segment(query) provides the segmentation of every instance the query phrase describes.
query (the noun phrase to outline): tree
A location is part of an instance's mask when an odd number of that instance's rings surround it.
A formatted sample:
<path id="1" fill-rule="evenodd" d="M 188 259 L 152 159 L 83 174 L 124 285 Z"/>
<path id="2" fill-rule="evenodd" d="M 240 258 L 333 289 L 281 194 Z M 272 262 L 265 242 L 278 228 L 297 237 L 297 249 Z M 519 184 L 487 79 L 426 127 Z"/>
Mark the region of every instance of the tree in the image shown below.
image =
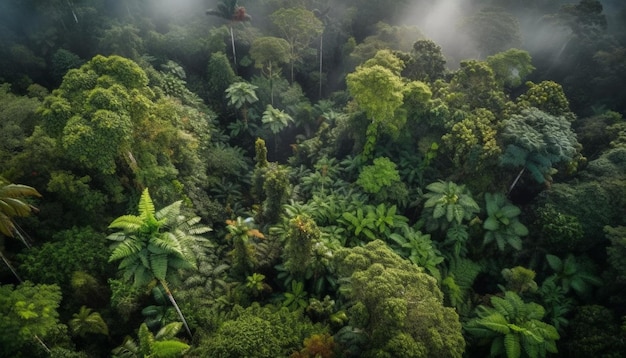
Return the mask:
<path id="1" fill-rule="evenodd" d="M 27 281 L 17 286 L 9 285 L 0 285 L 0 343 L 3 355 L 15 356 L 31 346 L 34 338 L 49 351 L 42 341 L 46 336 L 57 334 L 59 323 L 59 315 L 57 311 L 61 300 L 61 289 L 56 285 L 33 284 L 32 282 Z"/>
<path id="2" fill-rule="evenodd" d="M 443 296 L 434 278 L 423 272 L 421 268 L 398 256 L 380 240 L 375 240 L 362 247 L 344 248 L 335 253 L 337 271 L 340 278 L 346 278 L 339 292 L 343 292 L 351 307 L 348 312 L 351 326 L 360 330 L 367 338 L 366 343 L 360 347 L 365 352 L 360 356 L 373 357 L 461 357 L 465 347 L 458 316 L 453 308 L 443 306 Z M 348 343 L 339 339 L 337 343 L 341 346 Z"/>
<path id="3" fill-rule="evenodd" d="M 443 79 L 445 72 L 445 67 L 446 61 L 442 53 L 441 47 L 431 40 L 417 40 L 414 44 L 405 68 L 403 72 L 404 76 L 411 79 L 428 83 L 432 83 L 439 79 Z"/>
<path id="4" fill-rule="evenodd" d="M 462 221 L 471 219 L 480 210 L 478 205 L 474 200 L 468 189 L 463 185 L 458 185 L 453 182 L 447 182 L 439 181 L 427 185 L 426 188 L 429 192 L 423 195 L 425 199 L 423 215 L 426 221 L 426 226 L 427 230 L 432 231 L 438 229 L 445 230 L 451 225 L 461 225 Z"/>
<path id="5" fill-rule="evenodd" d="M 280 64 L 290 62 L 290 45 L 284 38 L 270 37 L 268 36 L 255 39 L 250 49 L 250 56 L 255 62 L 255 67 L 261 69 L 263 75 L 269 79 L 270 83 L 270 94 L 271 104 L 274 105 L 273 78 L 280 76 Z"/>
<path id="6" fill-rule="evenodd" d="M 282 8 L 271 14 L 270 19 L 277 28 L 282 37 L 289 43 L 290 49 L 291 73 L 291 84 L 294 80 L 294 66 L 295 62 L 301 60 L 303 51 L 308 47 L 312 40 L 322 34 L 324 25 L 315 15 L 312 11 L 299 7 L 297 8 Z"/>
<path id="7" fill-rule="evenodd" d="M 485 193 L 485 199 L 487 216 L 482 227 L 486 230 L 483 243 L 485 245 L 495 241 L 500 251 L 504 251 L 507 244 L 517 250 L 521 250 L 522 246 L 521 237 L 528 235 L 528 229 L 520 222 L 518 217 L 522 211 L 516 206 L 510 203 L 502 193 L 490 194 L 492 193 Z"/>
<path id="8" fill-rule="evenodd" d="M 255 92 L 258 87 L 247 82 L 235 82 L 230 85 L 226 90 L 226 97 L 228 100 L 228 104 L 235 107 L 237 109 L 242 111 L 243 117 L 245 122 L 247 123 L 248 117 L 247 110 L 248 110 L 247 106 L 259 100 Z"/>
<path id="9" fill-rule="evenodd" d="M 471 335 L 479 339 L 481 344 L 490 344 L 490 356 L 500 356 L 504 355 L 508 358 L 528 357 L 532 358 L 545 357 L 547 353 L 557 353 L 556 341 L 561 337 L 553 326 L 541 321 L 545 314 L 544 308 L 540 305 L 533 302 L 527 304 L 515 293 L 507 290 L 504 297 L 492 296 L 490 300 L 492 306 L 481 305 L 476 309 L 477 316 L 466 323 L 463 328 Z"/>
<path id="10" fill-rule="evenodd" d="M 386 132 L 392 135 L 397 135 L 404 123 L 405 118 L 400 116 L 396 117 L 395 112 L 403 103 L 403 91 L 404 85 L 398 74 L 394 73 L 394 70 L 382 66 L 378 64 L 370 65 L 364 65 L 357 67 L 356 71 L 347 75 L 346 80 L 347 86 L 350 93 L 360 108 L 364 111 L 370 122 L 367 127 L 366 133 L 367 137 L 365 145 L 363 149 L 363 154 L 367 157 L 373 150 L 375 145 L 379 130 Z"/>
<path id="11" fill-rule="evenodd" d="M 460 68 L 454 73 L 450 83 L 450 92 L 457 92 L 452 97 L 452 107 L 468 111 L 479 108 L 484 108 L 497 115 L 502 111 L 505 103 L 505 96 L 496 79 L 494 72 L 489 65 L 485 62 L 474 60 L 465 60 L 460 62 Z"/>
<path id="12" fill-rule="evenodd" d="M 107 237 L 115 243 L 109 261 L 121 261 L 118 267 L 122 270 L 124 279 L 131 280 L 135 287 L 142 287 L 155 280 L 163 287 L 167 296 L 177 312 L 190 336 L 191 332 L 174 298 L 167 282 L 179 282 L 178 271 L 182 269 L 194 269 L 195 263 L 196 251 L 202 250 L 202 243 L 207 242 L 200 235 L 210 231 L 209 227 L 198 225 L 200 218 L 194 217 L 187 219 L 181 212 L 182 201 L 178 201 L 156 211 L 148 190 L 144 189 L 138 205 L 139 215 L 126 215 L 118 217 L 108 227 L 117 231 Z"/>
<path id="13" fill-rule="evenodd" d="M 496 79 L 501 85 L 507 88 L 514 88 L 520 86 L 528 75 L 536 69 L 532 64 L 531 55 L 526 51 L 513 48 L 487 57 L 486 61 L 493 71 Z"/>
<path id="14" fill-rule="evenodd" d="M 89 333 L 108 335 L 109 334 L 107 325 L 98 312 L 94 312 L 89 308 L 82 305 L 78 313 L 73 314 L 72 319 L 68 322 L 73 335 L 77 335 L 83 337 Z"/>
<path id="15" fill-rule="evenodd" d="M 510 187 L 509 192 L 514 187 L 526 168 L 531 172 L 533 178 L 539 183 L 550 182 L 553 166 L 559 163 L 572 161 L 578 151 L 579 146 L 569 121 L 565 117 L 552 115 L 535 108 L 530 108 L 503 121 L 501 135 L 506 148 L 500 160 L 502 165 L 518 167 L 522 166 L 522 169 Z"/>
<path id="16" fill-rule="evenodd" d="M 237 0 L 221 0 L 216 9 L 210 9 L 206 11 L 207 16 L 208 15 L 216 16 L 229 21 L 229 28 L 230 32 L 234 66 L 237 67 L 235 44 L 233 29 L 234 23 L 238 23 L 250 21 L 251 17 L 246 11 L 244 7 L 237 5 Z"/>
<path id="17" fill-rule="evenodd" d="M 482 9 L 471 16 L 465 19 L 461 26 L 461 30 L 468 34 L 472 40 L 476 42 L 479 52 L 477 57 L 482 58 L 512 48 L 518 48 L 521 44 L 521 40 L 519 24 L 516 18 L 501 8 L 496 8 L 488 7 Z"/>

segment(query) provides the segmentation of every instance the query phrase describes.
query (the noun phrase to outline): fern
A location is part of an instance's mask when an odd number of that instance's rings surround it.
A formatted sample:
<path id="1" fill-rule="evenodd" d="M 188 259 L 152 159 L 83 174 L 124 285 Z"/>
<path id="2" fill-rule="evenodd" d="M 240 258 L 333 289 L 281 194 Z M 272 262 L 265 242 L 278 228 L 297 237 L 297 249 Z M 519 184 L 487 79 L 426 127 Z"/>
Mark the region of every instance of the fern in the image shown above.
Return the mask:
<path id="1" fill-rule="evenodd" d="M 506 291 L 504 298 L 493 296 L 491 300 L 492 307 L 480 305 L 476 310 L 477 316 L 466 323 L 464 327 L 469 334 L 479 338 L 485 338 L 490 339 L 492 355 L 499 355 L 503 353 L 509 358 L 514 357 L 520 357 L 523 351 L 527 357 L 544 357 L 548 352 L 556 353 L 556 341 L 560 338 L 556 328 L 540 320 L 545 316 L 545 311 L 541 305 L 534 303 L 526 303 L 515 293 L 511 291 Z"/>

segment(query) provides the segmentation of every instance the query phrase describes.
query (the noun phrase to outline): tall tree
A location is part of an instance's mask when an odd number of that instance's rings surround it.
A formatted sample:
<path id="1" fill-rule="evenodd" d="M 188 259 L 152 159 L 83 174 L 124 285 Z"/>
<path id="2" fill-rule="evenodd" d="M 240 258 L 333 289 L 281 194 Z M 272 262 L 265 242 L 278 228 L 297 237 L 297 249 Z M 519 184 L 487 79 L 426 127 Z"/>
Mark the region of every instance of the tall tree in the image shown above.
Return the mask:
<path id="1" fill-rule="evenodd" d="M 294 78 L 294 63 L 302 59 L 302 54 L 309 45 L 313 39 L 321 35 L 324 25 L 316 16 L 313 12 L 303 8 L 282 8 L 270 15 L 270 19 L 277 28 L 282 37 L 287 40 L 290 46 L 291 74 L 291 81 L 293 84 Z"/>
<path id="2" fill-rule="evenodd" d="M 221 0 L 216 9 L 210 9 L 206 11 L 206 15 L 216 16 L 229 21 L 229 25 L 228 25 L 230 33 L 234 67 L 237 68 L 236 52 L 235 47 L 235 43 L 233 29 L 234 24 L 237 23 L 246 22 L 251 20 L 251 16 L 246 11 L 244 7 L 238 5 L 236 0 Z"/>
<path id="3" fill-rule="evenodd" d="M 290 45 L 284 38 L 268 37 L 255 38 L 250 49 L 250 56 L 255 62 L 255 67 L 260 68 L 263 74 L 269 79 L 271 104 L 274 105 L 274 100 L 273 81 L 274 77 L 278 77 L 280 73 L 280 64 L 289 62 L 290 58 Z"/>
<path id="4" fill-rule="evenodd" d="M 125 215 L 117 218 L 108 227 L 119 230 L 107 237 L 115 242 L 109 261 L 121 261 L 119 265 L 125 279 L 132 281 L 134 286 L 141 287 L 155 280 L 163 287 L 168 298 L 176 310 L 190 336 L 192 335 L 187 323 L 174 298 L 167 282 L 179 282 L 179 270 L 195 268 L 196 252 L 201 250 L 201 243 L 208 241 L 199 235 L 211 231 L 210 227 L 198 225 L 200 218 L 194 217 L 187 219 L 181 212 L 182 201 L 178 201 L 156 211 L 148 190 L 144 189 L 138 205 L 139 215 Z"/>
<path id="5" fill-rule="evenodd" d="M 357 67 L 356 71 L 347 75 L 346 79 L 348 90 L 358 105 L 365 113 L 370 121 L 366 131 L 367 139 L 363 151 L 367 157 L 374 148 L 379 129 L 393 135 L 397 134 L 404 123 L 403 119 L 395 117 L 395 112 L 403 103 L 403 93 L 404 85 L 399 74 L 404 64 L 388 51 L 379 51 L 372 62 L 368 61 L 364 65 Z M 386 67 L 380 64 L 385 63 Z"/>

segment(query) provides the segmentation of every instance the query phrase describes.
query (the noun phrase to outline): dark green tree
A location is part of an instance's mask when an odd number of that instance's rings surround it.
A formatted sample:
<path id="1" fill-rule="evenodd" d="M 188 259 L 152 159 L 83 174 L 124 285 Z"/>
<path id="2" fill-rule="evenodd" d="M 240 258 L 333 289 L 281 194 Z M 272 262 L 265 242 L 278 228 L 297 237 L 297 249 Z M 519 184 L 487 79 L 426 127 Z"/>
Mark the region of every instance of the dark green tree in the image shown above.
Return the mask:
<path id="1" fill-rule="evenodd" d="M 108 228 L 119 230 L 107 237 L 115 243 L 109 261 L 116 261 L 121 260 L 119 267 L 125 279 L 131 281 L 134 286 L 143 287 L 155 280 L 163 287 L 167 296 L 177 312 L 190 336 L 191 332 L 169 288 L 168 282 L 179 282 L 179 270 L 195 268 L 196 252 L 202 250 L 201 243 L 207 240 L 201 236 L 212 229 L 208 227 L 197 224 L 201 221 L 199 217 L 186 218 L 181 212 L 182 201 L 176 202 L 156 211 L 148 190 L 144 189 L 138 207 L 140 215 L 126 215 L 119 217 L 112 222 Z"/>

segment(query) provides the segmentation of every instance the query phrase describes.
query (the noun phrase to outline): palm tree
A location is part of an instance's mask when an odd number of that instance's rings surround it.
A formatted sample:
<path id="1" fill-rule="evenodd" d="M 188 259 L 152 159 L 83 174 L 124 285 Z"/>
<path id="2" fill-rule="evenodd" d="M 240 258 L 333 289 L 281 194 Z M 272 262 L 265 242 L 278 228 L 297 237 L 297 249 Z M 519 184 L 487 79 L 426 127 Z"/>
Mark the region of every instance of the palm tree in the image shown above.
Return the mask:
<path id="1" fill-rule="evenodd" d="M 30 247 L 30 245 L 14 221 L 13 217 L 25 217 L 30 215 L 36 208 L 24 201 L 24 197 L 41 197 L 41 194 L 35 189 L 29 186 L 9 183 L 6 179 L 0 177 L 0 237 L 3 235 L 12 238 L 18 236 L 25 246 Z M 4 255 L 0 249 L 0 256 L 10 270 L 21 283 L 20 277 Z"/>
<path id="2" fill-rule="evenodd" d="M 250 15 L 246 13 L 245 8 L 237 5 L 237 0 L 221 0 L 216 9 L 210 9 L 206 11 L 207 16 L 208 15 L 216 16 L 229 21 L 229 30 L 230 32 L 232 49 L 234 66 L 236 71 L 237 66 L 235 46 L 233 30 L 233 24 L 239 22 L 243 22 L 250 21 L 251 19 Z"/>
<path id="3" fill-rule="evenodd" d="M 255 91 L 258 87 L 254 85 L 247 82 L 242 81 L 231 84 L 226 90 L 226 97 L 230 106 L 234 106 L 237 110 L 241 110 L 245 122 L 247 125 L 248 117 L 248 105 L 257 102 L 258 98 Z"/>
<path id="4" fill-rule="evenodd" d="M 168 298 L 176 310 L 190 337 L 191 332 L 184 317 L 171 292 L 167 283 L 179 280 L 178 274 L 181 269 L 195 269 L 196 252 L 202 249 L 201 244 L 209 240 L 199 236 L 212 230 L 208 227 L 198 225 L 200 217 L 187 218 L 181 214 L 181 200 L 156 211 L 147 187 L 143 192 L 138 205 L 139 215 L 125 215 L 117 218 L 109 225 L 109 229 L 116 229 L 120 230 L 107 237 L 115 242 L 109 261 L 121 260 L 119 267 L 123 272 L 124 279 L 133 281 L 134 287 L 142 287 L 155 280 L 162 286 Z"/>
<path id="5" fill-rule="evenodd" d="M 72 334 L 84 337 L 88 333 L 108 335 L 108 327 L 98 312 L 94 312 L 85 306 L 81 306 L 80 311 L 77 313 L 73 314 L 73 318 L 69 322 L 69 324 Z"/>

